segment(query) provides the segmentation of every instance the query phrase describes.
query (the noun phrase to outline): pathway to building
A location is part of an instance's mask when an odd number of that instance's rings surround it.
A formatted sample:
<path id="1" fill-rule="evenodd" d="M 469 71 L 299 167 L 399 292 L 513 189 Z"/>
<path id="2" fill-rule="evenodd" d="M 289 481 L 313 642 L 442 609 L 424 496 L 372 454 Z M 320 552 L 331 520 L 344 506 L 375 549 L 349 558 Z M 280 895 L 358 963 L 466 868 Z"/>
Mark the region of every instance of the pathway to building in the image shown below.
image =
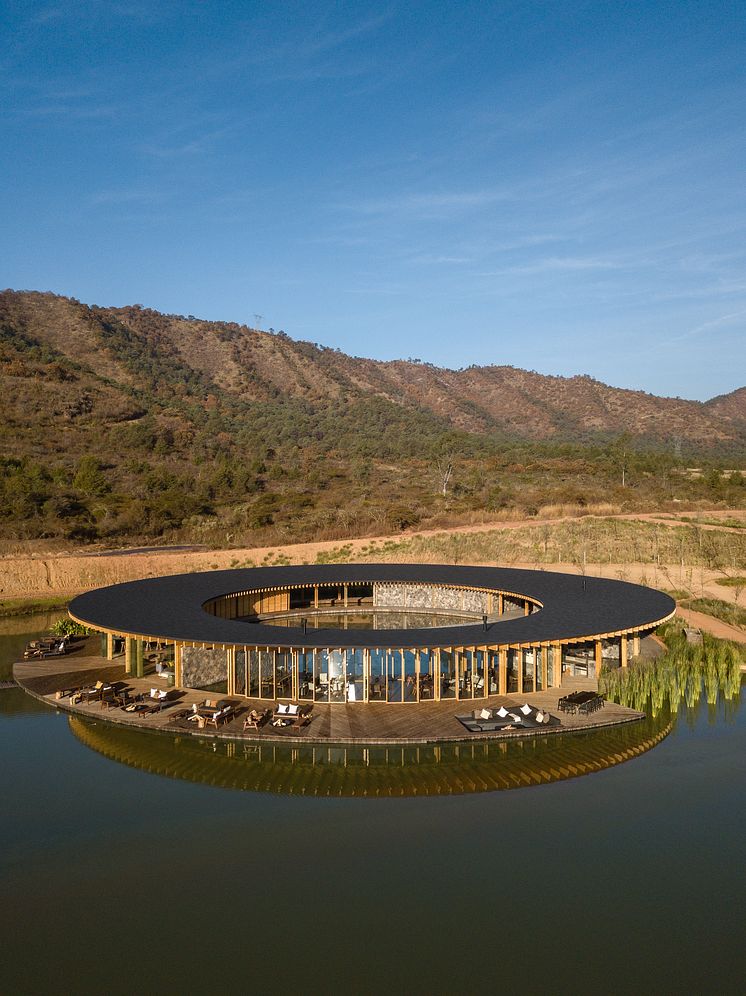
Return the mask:
<path id="1" fill-rule="evenodd" d="M 707 614 L 691 610 L 677 605 L 677 615 L 686 621 L 689 625 L 720 639 L 746 645 L 746 631 Z"/>

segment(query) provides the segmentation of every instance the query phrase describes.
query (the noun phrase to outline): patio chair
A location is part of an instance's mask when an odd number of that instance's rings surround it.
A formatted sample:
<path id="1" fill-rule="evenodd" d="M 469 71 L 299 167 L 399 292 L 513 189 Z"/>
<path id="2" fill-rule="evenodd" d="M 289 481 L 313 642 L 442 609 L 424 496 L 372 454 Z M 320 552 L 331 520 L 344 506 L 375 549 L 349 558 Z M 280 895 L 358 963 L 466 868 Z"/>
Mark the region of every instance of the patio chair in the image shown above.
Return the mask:
<path id="1" fill-rule="evenodd" d="M 310 714 L 312 706 L 306 706 L 295 704 L 289 704 L 279 703 L 272 716 L 272 724 L 276 726 L 300 728 L 310 722 Z"/>
<path id="2" fill-rule="evenodd" d="M 310 723 L 312 718 L 313 704 L 303 706 L 299 706 L 297 713 L 291 724 L 293 728 L 300 728 Z"/>
<path id="3" fill-rule="evenodd" d="M 70 698 L 71 703 L 76 704 L 84 702 L 88 703 L 96 701 L 100 699 L 105 688 L 110 688 L 111 686 L 107 686 L 105 682 L 99 680 L 92 686 L 82 689 Z"/>
<path id="4" fill-rule="evenodd" d="M 81 690 L 79 686 L 65 689 L 60 689 L 54 692 L 54 696 L 55 700 L 60 700 L 67 697 L 71 698 L 79 693 Z"/>
<path id="5" fill-rule="evenodd" d="M 271 710 L 263 710 L 259 711 L 252 708 L 248 715 L 244 718 L 243 727 L 244 732 L 250 729 L 258 730 L 268 721 L 271 715 Z"/>

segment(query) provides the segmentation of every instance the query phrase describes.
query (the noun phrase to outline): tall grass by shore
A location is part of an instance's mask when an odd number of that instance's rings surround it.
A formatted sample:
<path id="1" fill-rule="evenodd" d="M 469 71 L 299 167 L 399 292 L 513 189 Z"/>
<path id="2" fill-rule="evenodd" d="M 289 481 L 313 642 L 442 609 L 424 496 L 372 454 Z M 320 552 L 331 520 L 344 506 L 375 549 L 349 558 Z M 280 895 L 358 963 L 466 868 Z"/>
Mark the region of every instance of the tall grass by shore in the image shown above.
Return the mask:
<path id="1" fill-rule="evenodd" d="M 673 715 L 678 712 L 683 703 L 688 710 L 692 710 L 704 694 L 709 705 L 714 707 L 720 693 L 729 701 L 737 700 L 740 693 L 742 653 L 735 645 L 704 634 L 702 645 L 688 644 L 681 626 L 669 625 L 660 629 L 668 650 L 664 656 L 655 661 L 633 663 L 628 668 L 603 670 L 599 680 L 599 690 L 610 700 L 640 711 L 651 710 L 654 717 L 667 707 Z"/>

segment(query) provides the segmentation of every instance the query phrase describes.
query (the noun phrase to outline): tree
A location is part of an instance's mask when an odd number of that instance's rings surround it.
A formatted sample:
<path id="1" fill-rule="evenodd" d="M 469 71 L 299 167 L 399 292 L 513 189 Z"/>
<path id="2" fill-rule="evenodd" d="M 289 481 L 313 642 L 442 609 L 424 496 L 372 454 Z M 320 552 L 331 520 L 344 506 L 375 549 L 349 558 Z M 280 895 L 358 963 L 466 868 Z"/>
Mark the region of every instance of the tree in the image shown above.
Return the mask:
<path id="1" fill-rule="evenodd" d="M 80 459 L 73 483 L 73 487 L 78 491 L 88 496 L 99 497 L 111 490 L 109 484 L 98 460 L 90 455 L 85 455 Z"/>
<path id="2" fill-rule="evenodd" d="M 446 497 L 449 484 L 453 471 L 453 463 L 450 455 L 443 455 L 436 460 L 436 466 L 439 490 L 443 497 Z"/>
<path id="3" fill-rule="evenodd" d="M 607 449 L 612 465 L 620 476 L 622 488 L 626 486 L 627 473 L 629 469 L 631 436 L 628 432 L 624 432 L 611 443 Z"/>

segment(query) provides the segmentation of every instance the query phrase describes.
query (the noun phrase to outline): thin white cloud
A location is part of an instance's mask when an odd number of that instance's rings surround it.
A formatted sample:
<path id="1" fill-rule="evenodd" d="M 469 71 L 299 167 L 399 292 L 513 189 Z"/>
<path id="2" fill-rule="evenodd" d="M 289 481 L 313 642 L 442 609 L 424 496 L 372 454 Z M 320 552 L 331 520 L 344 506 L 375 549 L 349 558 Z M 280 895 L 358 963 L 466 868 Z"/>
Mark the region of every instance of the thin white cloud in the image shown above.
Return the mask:
<path id="1" fill-rule="evenodd" d="M 621 268 L 621 264 L 605 258 L 589 257 L 550 257 L 523 265 L 517 265 L 479 274 L 484 277 L 499 276 L 533 275 L 542 273 L 575 271 L 614 270 Z"/>
<path id="2" fill-rule="evenodd" d="M 739 319 L 743 319 L 746 314 L 746 308 L 736 312 L 728 313 L 703 323 L 678 336 L 672 338 L 668 342 L 675 342 L 693 338 L 718 327 L 733 324 L 737 324 Z"/>
<path id="3" fill-rule="evenodd" d="M 341 209 L 364 215 L 398 215 L 402 214 L 430 216 L 443 212 L 447 213 L 473 209 L 513 199 L 515 194 L 509 189 L 483 189 L 471 191 L 453 191 L 398 195 L 347 202 L 338 205 Z"/>

